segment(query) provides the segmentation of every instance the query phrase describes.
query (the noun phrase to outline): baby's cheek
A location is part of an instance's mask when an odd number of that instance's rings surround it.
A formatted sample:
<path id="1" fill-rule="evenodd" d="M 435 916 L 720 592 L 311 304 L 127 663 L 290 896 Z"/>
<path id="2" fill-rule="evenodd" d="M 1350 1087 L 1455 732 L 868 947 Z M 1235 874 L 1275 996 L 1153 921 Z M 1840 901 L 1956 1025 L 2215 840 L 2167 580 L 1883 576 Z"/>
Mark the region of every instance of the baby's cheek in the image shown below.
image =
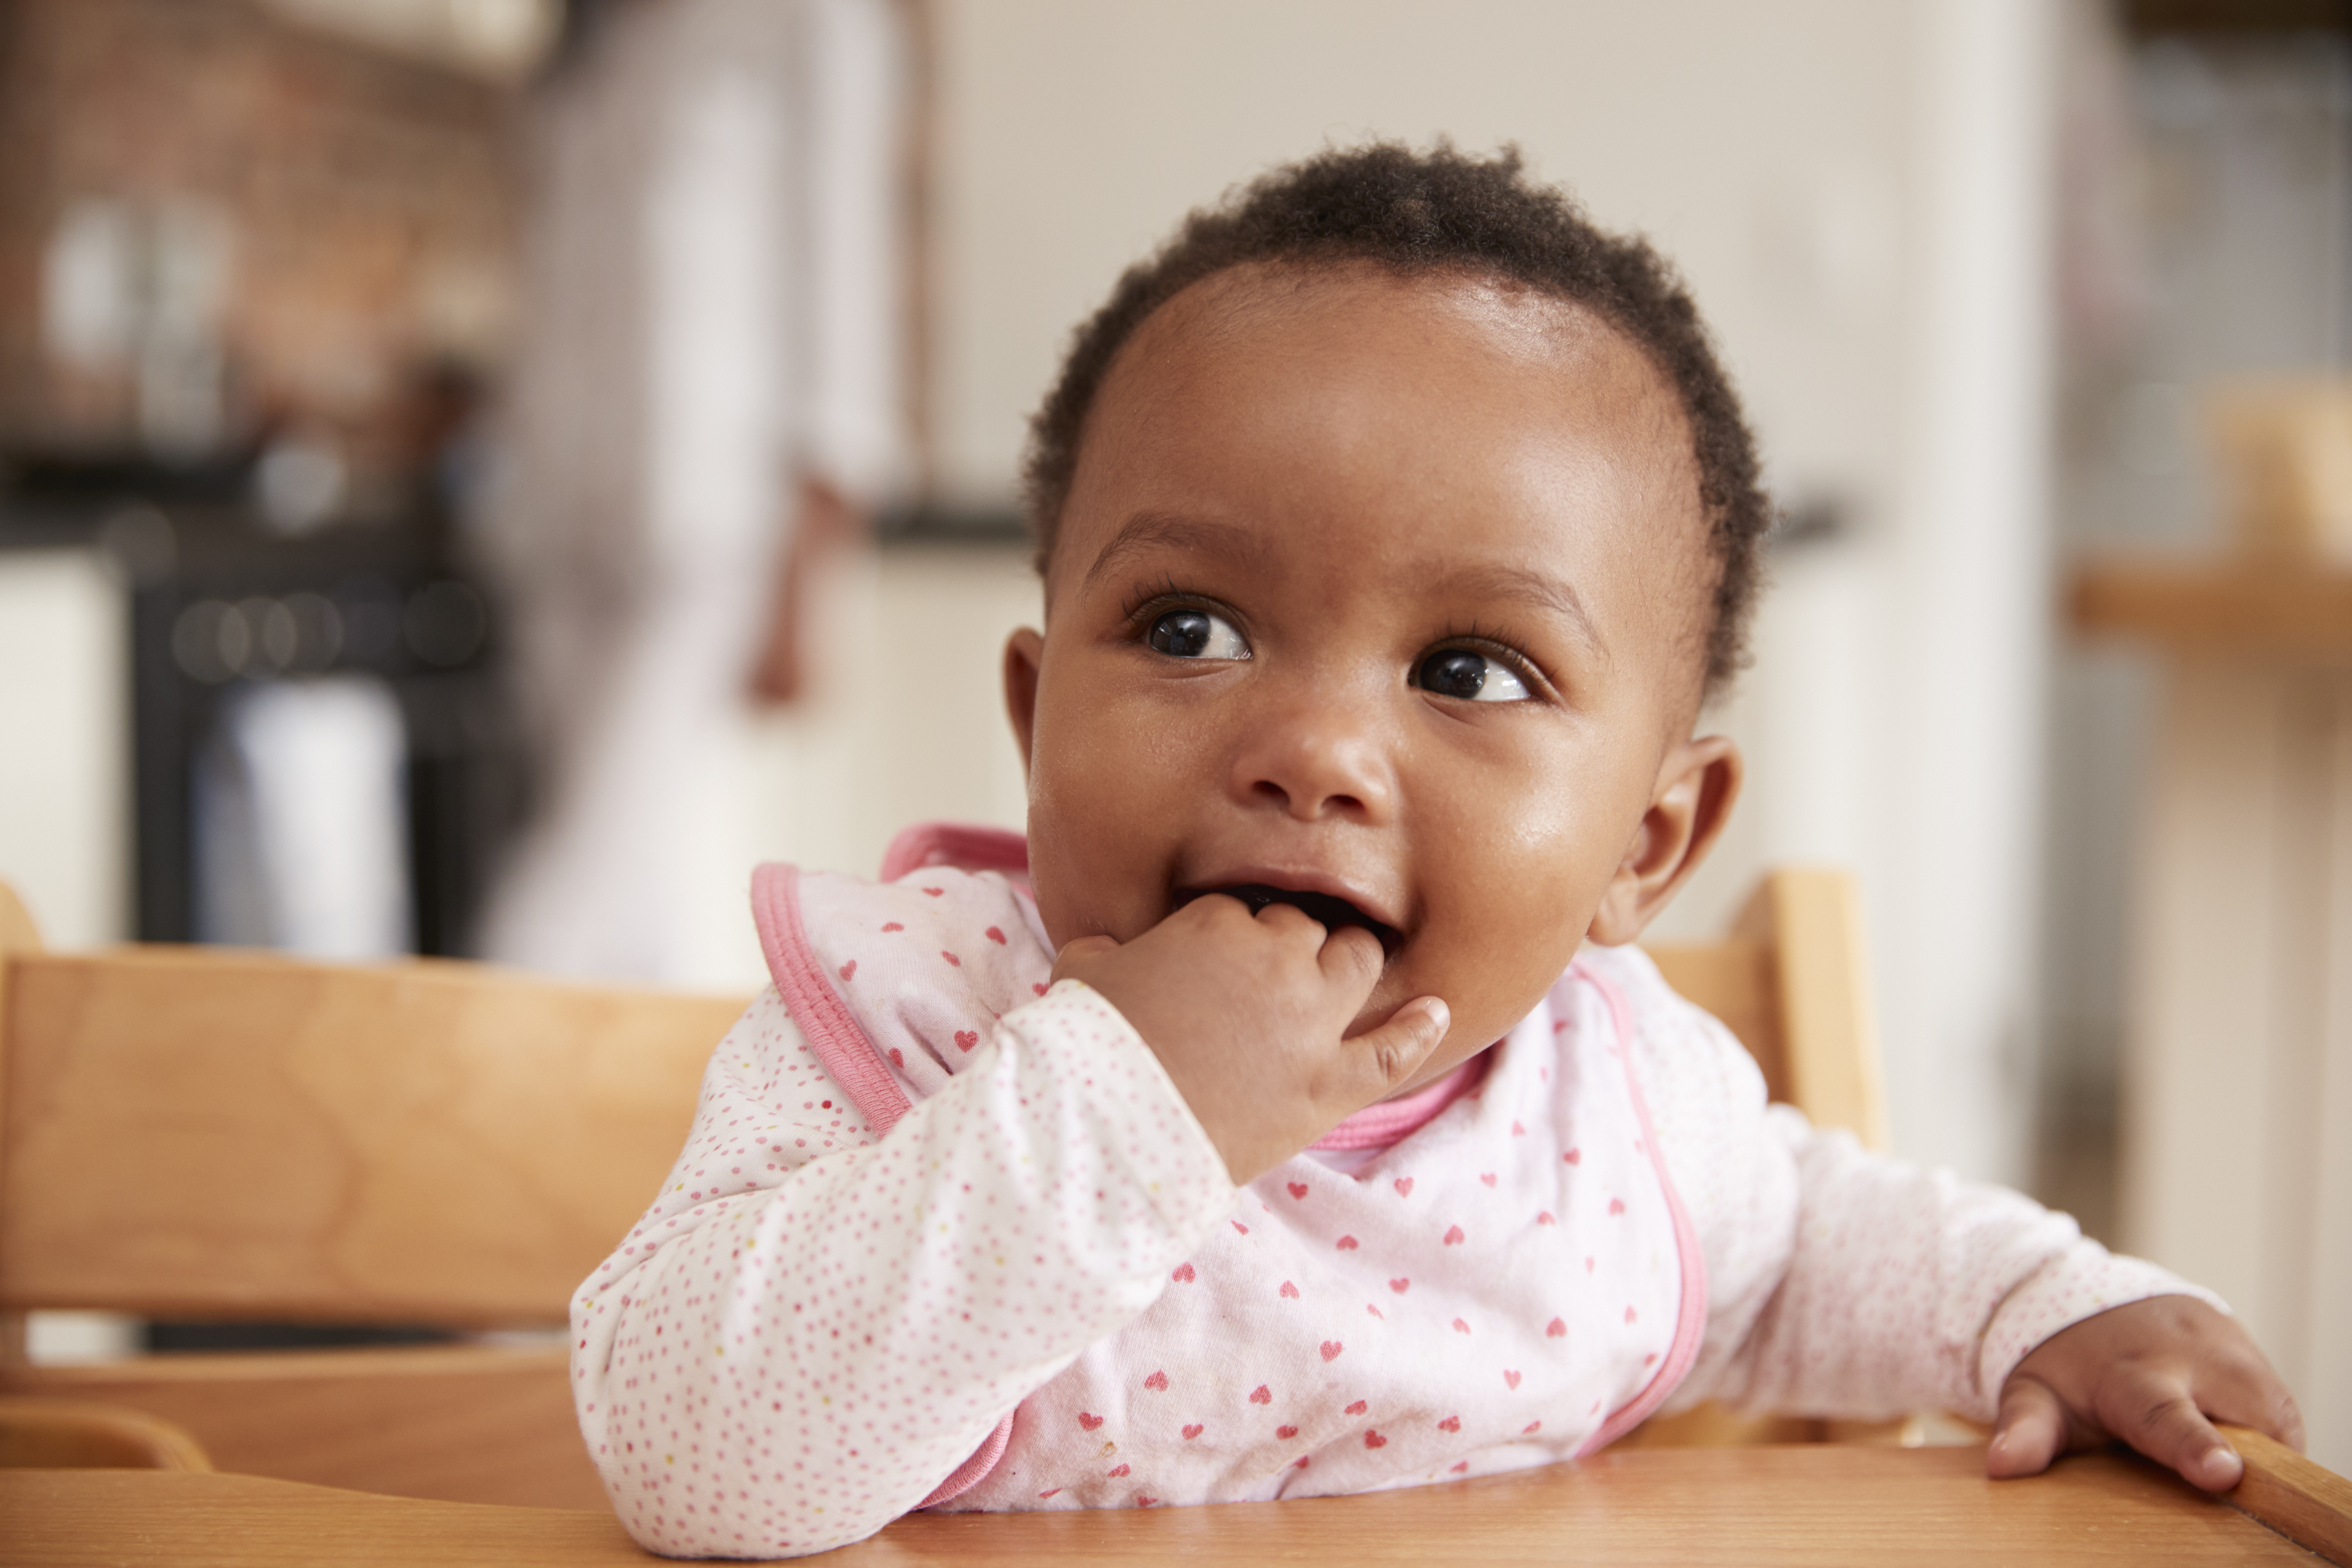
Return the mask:
<path id="1" fill-rule="evenodd" d="M 1165 880 L 1153 881 L 1154 869 L 1136 834 L 1072 832 L 1067 824 L 1040 822 L 1041 813 L 1032 808 L 1030 855 L 1033 890 L 1048 935 L 1057 948 L 1080 936 L 1107 935 L 1124 944 L 1145 933 L 1163 917 L 1160 889 Z"/>
<path id="2" fill-rule="evenodd" d="M 1442 995 L 1454 1013 L 1456 1035 L 1467 1031 L 1481 1036 L 1481 1045 L 1500 1037 L 1527 1016 L 1565 972 L 1580 946 L 1582 924 L 1562 918 L 1559 906 L 1530 900 L 1522 905 L 1500 900 L 1483 908 L 1455 940 L 1448 942 L 1422 990 L 1396 997 L 1398 1003 L 1423 993 Z"/>

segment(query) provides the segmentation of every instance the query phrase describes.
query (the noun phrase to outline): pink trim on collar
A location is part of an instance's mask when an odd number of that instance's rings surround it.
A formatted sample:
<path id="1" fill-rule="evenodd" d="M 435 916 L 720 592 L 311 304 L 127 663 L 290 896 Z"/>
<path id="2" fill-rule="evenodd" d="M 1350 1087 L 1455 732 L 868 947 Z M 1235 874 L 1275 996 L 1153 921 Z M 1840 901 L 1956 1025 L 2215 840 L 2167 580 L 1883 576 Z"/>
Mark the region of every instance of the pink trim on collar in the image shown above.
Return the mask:
<path id="1" fill-rule="evenodd" d="M 1383 1148 L 1399 1142 L 1431 1121 L 1455 1100 L 1482 1083 L 1492 1059 L 1492 1047 L 1469 1058 L 1446 1075 L 1404 1097 L 1377 1102 L 1344 1120 L 1309 1148 L 1319 1151 L 1349 1151 Z"/>
<path id="2" fill-rule="evenodd" d="M 923 822 L 902 830 L 887 848 L 877 879 L 888 883 L 919 869 L 945 866 L 971 871 L 1002 871 L 1017 889 L 1028 889 L 1028 863 L 1024 835 L 1008 829 L 947 822 Z"/>
<path id="3" fill-rule="evenodd" d="M 851 1099 L 877 1133 L 887 1133 L 911 1105 L 853 1015 L 824 973 L 801 917 L 798 868 L 773 863 L 759 866 L 752 875 L 752 910 L 764 956 L 784 1007 L 824 1068 Z"/>

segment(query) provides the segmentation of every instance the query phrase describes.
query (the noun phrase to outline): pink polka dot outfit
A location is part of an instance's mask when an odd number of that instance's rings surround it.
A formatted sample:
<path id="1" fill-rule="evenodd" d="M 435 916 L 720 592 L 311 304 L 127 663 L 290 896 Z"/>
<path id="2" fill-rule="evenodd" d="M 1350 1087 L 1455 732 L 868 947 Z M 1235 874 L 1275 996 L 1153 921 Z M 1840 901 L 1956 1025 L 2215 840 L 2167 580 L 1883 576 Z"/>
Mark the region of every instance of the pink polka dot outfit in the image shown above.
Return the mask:
<path id="1" fill-rule="evenodd" d="M 1051 951 L 1023 885 L 1019 839 L 965 828 L 903 837 L 880 884 L 763 867 L 753 901 L 775 979 L 713 1055 L 690 1140 L 658 1199 L 574 1299 L 572 1376 L 583 1431 L 624 1524 L 644 1546 L 670 1555 L 795 1556 L 860 1540 L 910 1509 L 1144 1507 L 1360 1492 L 1520 1468 L 1589 1453 L 1655 1411 L 1718 1397 L 1743 1407 L 1870 1417 L 1935 1406 L 1987 1418 L 2009 1369 L 2051 1332 L 2111 1305 L 2189 1288 L 2147 1264 L 2112 1256 L 2023 1197 L 1877 1157 L 1765 1100 L 1753 1062 L 1722 1026 L 1675 995 L 1636 951 L 1591 949 L 1503 1042 L 1409 1100 L 1372 1108 L 1246 1188 L 1238 1188 L 1150 1048 L 1100 995 L 1074 982 L 1048 988 Z"/>

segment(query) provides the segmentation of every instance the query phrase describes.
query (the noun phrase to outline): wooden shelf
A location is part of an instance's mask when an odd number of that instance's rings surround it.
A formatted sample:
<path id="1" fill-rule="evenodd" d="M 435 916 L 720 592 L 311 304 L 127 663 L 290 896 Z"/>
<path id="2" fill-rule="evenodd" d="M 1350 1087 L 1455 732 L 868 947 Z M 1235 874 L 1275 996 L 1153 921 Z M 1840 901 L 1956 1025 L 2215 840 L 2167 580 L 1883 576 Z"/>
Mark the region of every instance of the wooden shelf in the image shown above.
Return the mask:
<path id="1" fill-rule="evenodd" d="M 2352 663 L 2352 571 L 2318 565 L 2290 565 L 2226 561 L 2109 561 L 2085 563 L 2074 569 L 2067 590 L 2067 623 L 2085 636 L 2147 642 L 2178 657 L 2290 663 Z"/>

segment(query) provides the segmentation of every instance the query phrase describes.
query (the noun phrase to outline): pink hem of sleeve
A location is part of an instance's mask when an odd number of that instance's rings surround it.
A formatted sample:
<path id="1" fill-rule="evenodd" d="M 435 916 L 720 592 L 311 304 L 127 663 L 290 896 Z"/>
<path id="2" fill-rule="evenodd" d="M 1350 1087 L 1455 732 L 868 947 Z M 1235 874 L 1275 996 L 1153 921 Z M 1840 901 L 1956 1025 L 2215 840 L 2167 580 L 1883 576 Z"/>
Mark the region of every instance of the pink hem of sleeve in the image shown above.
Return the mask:
<path id="1" fill-rule="evenodd" d="M 1600 1450 L 1632 1429 L 1661 1405 L 1685 1377 L 1696 1358 L 1704 1333 L 1707 1298 L 1706 1262 L 1695 1226 L 1673 1183 L 1633 1067 L 1631 1010 L 1620 988 L 1603 976 L 1580 963 L 1570 967 L 1570 974 L 1591 983 L 1603 998 L 1611 1013 L 1632 1101 L 1643 1135 L 1643 1146 L 1653 1163 L 1664 1194 L 1674 1228 L 1681 1272 L 1681 1294 L 1675 1333 L 1662 1366 L 1640 1394 L 1609 1415 L 1600 1429 L 1578 1450 L 1577 1458 Z"/>
<path id="2" fill-rule="evenodd" d="M 991 1433 L 977 1450 L 929 1496 L 917 1505 L 918 1510 L 929 1508 L 951 1500 L 975 1486 L 993 1470 L 1008 1447 L 1014 1417 L 1008 1415 Z"/>
<path id="3" fill-rule="evenodd" d="M 885 1132 L 909 1110 L 910 1102 L 894 1080 L 877 1052 L 824 976 L 800 917 L 797 868 L 770 863 L 756 868 L 752 879 L 752 910 L 765 960 L 787 1010 L 829 1074 L 843 1087 L 877 1133 Z"/>

